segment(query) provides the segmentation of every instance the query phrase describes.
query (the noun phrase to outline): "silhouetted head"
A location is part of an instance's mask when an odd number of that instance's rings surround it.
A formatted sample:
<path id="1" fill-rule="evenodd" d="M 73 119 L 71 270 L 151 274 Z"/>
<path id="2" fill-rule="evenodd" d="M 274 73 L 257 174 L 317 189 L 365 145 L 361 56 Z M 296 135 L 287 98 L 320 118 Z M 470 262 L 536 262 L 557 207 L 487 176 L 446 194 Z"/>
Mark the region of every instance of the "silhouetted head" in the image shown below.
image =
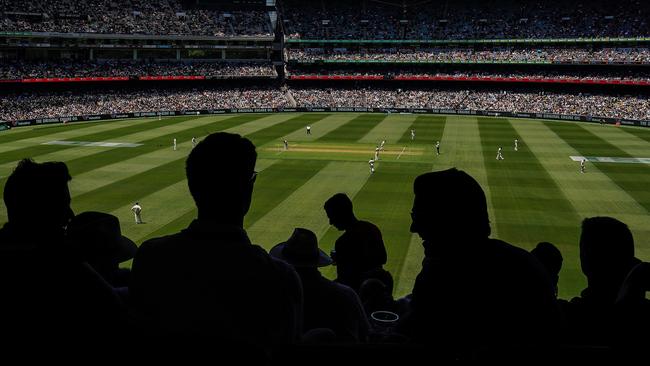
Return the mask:
<path id="1" fill-rule="evenodd" d="M 412 212 L 411 232 L 419 234 L 423 240 L 461 238 L 487 238 L 490 234 L 490 228 L 485 194 L 479 184 L 470 175 L 453 167 L 447 170 L 422 174 L 415 179 L 414 186 L 415 197 Z"/>
<path id="2" fill-rule="evenodd" d="M 282 260 L 298 268 L 305 267 L 312 268 L 328 266 L 334 261 L 322 250 L 318 246 L 318 240 L 314 232 L 310 230 L 302 228 L 296 228 L 288 240 L 273 247 L 268 253 L 272 256 Z"/>
<path id="3" fill-rule="evenodd" d="M 78 214 L 69 222 L 66 232 L 66 239 L 74 252 L 79 254 L 83 260 L 87 262 L 99 272 L 103 274 L 101 270 L 107 268 L 117 268 L 119 264 L 133 258 L 137 250 L 137 245 L 131 240 L 122 235 L 119 221 L 116 216 L 105 213 L 89 211 Z"/>
<path id="4" fill-rule="evenodd" d="M 340 230 L 346 230 L 350 223 L 356 220 L 353 211 L 353 204 L 349 197 L 343 193 L 337 193 L 327 200 L 324 205 L 325 210 L 329 219 L 329 223 Z"/>
<path id="5" fill-rule="evenodd" d="M 191 152 L 186 162 L 186 171 L 189 189 L 199 210 L 199 217 L 207 217 L 230 218 L 237 220 L 242 219 L 247 212 L 250 206 L 253 187 L 256 175 L 254 169 L 257 156 L 254 146 L 251 141 L 237 134 L 220 132 L 209 135 L 199 143 Z"/>
<path id="6" fill-rule="evenodd" d="M 67 166 L 62 162 L 53 162 L 37 163 L 28 158 L 20 161 L 15 169 L 8 178 L 4 190 L 4 201 L 7 208 L 9 222 L 18 226 L 28 226 L 37 231 L 41 228 L 63 229 L 74 215 L 70 206 L 71 199 L 68 184 L 71 179 Z"/>
<path id="7" fill-rule="evenodd" d="M 587 276 L 590 286 L 605 283 L 614 283 L 622 281 L 629 271 L 639 261 L 635 257 L 633 236 L 627 225 L 620 221 L 610 217 L 594 217 L 585 219 L 582 223 L 582 230 L 580 240 L 580 255 L 582 272 Z"/>
<path id="8" fill-rule="evenodd" d="M 551 243 L 547 242 L 539 242 L 535 248 L 531 250 L 531 254 L 536 257 L 541 264 L 545 267 L 551 277 L 553 284 L 557 287 L 559 276 L 563 261 L 562 255 L 559 249 Z"/>

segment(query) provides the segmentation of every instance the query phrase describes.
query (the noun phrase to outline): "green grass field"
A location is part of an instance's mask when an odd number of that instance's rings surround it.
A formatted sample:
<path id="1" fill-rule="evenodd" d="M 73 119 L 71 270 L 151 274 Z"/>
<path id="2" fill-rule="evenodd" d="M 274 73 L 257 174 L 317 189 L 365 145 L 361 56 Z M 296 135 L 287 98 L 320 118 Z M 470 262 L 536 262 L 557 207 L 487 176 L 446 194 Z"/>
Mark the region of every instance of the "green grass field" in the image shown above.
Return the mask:
<path id="1" fill-rule="evenodd" d="M 20 158 L 31 157 L 40 162 L 54 160 L 67 162 L 73 176 L 71 187 L 74 212 L 94 210 L 112 213 L 120 218 L 124 234 L 139 243 L 148 238 L 172 233 L 186 226 L 196 215 L 184 176 L 184 161 L 191 148 L 190 139 L 219 131 L 235 132 L 246 136 L 255 143 L 259 155 L 253 205 L 246 219 L 246 227 L 253 241 L 268 249 L 289 237 L 294 227 L 306 227 L 317 233 L 322 249 L 329 251 L 340 232 L 330 226 L 322 208 L 324 201 L 334 193 L 345 192 L 353 199 L 357 216 L 375 223 L 382 229 L 389 256 L 388 268 L 396 278 L 395 296 L 409 293 L 423 256 L 420 238 L 409 233 L 413 178 L 421 173 L 454 167 L 465 170 L 476 178 L 486 190 L 494 236 L 529 250 L 540 240 L 554 242 L 563 252 L 564 262 L 559 295 L 565 298 L 576 296 L 586 283 L 580 269 L 577 244 L 581 219 L 592 216 L 609 215 L 626 222 L 635 234 L 637 257 L 650 260 L 650 165 L 613 162 L 587 163 L 586 174 L 579 174 L 579 164 L 569 156 L 650 158 L 650 130 L 567 122 L 452 116 L 314 113 L 310 114 L 258 114 L 203 116 L 113 121 L 14 129 L 0 133 L 0 188 Z M 125 142 L 143 144 L 137 147 L 65 146 L 42 144 L 54 140 Z M 388 140 L 374 175 L 370 175 L 368 163 L 381 139 Z M 143 206 L 144 225 L 135 225 L 130 208 L 136 200 Z M 496 161 L 496 149 L 502 145 L 505 161 Z M 434 146 L 436 140 L 441 140 L 441 156 L 436 156 Z M 291 143 L 288 152 L 281 149 L 282 137 Z M 172 138 L 178 138 L 178 151 L 172 149 Z M 412 127 L 416 130 L 416 141 L 409 140 Z M 0 213 L 0 223 L 7 221 L 4 208 Z M 519 151 L 514 152 L 513 141 L 519 138 Z M 214 157 L 217 169 L 221 160 L 229 156 Z M 312 136 L 306 135 L 305 127 L 312 125 Z M 326 276 L 333 277 L 333 268 L 326 268 Z"/>

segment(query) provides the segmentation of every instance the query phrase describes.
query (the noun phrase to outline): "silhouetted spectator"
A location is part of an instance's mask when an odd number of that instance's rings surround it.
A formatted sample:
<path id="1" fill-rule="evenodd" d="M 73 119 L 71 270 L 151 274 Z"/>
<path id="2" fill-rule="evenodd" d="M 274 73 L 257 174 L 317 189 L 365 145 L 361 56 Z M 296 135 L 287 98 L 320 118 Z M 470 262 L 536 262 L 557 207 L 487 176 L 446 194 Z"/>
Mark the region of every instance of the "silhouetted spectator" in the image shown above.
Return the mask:
<path id="1" fill-rule="evenodd" d="M 557 298 L 558 290 L 559 274 L 562 267 L 563 259 L 562 254 L 556 246 L 548 242 L 539 242 L 535 248 L 531 250 L 531 254 L 543 265 L 550 277 L 554 288 L 555 295 Z"/>
<path id="2" fill-rule="evenodd" d="M 616 305 L 618 316 L 616 320 L 623 325 L 623 335 L 616 334 L 619 348 L 625 348 L 631 352 L 632 357 L 640 356 L 645 357 L 646 348 L 650 340 L 650 335 L 643 330 L 650 329 L 650 301 L 646 295 L 650 290 L 650 263 L 642 262 L 635 266 L 629 273 L 622 285 L 617 298 Z"/>
<path id="3" fill-rule="evenodd" d="M 130 280 L 130 269 L 118 267 L 121 263 L 133 258 L 137 250 L 137 245 L 128 238 L 122 235 L 118 217 L 105 213 L 89 211 L 81 213 L 73 218 L 67 226 L 66 239 L 72 250 L 76 252 L 113 287 L 115 291 L 125 302 L 128 298 L 128 288 Z"/>
<path id="4" fill-rule="evenodd" d="M 209 336 L 236 342 L 249 342 L 260 346 L 292 342 L 302 334 L 302 291 L 299 277 L 291 266 L 273 258 L 260 247 L 251 243 L 243 227 L 243 220 L 250 207 L 256 173 L 254 169 L 257 155 L 253 143 L 237 134 L 215 133 L 202 140 L 191 152 L 186 162 L 188 185 L 198 209 L 198 217 L 187 228 L 176 234 L 146 241 L 139 248 L 133 263 L 130 295 L 137 319 L 151 336 L 179 335 L 184 337 Z"/>
<path id="5" fill-rule="evenodd" d="M 392 295 L 388 287 L 381 280 L 374 278 L 370 278 L 363 282 L 360 288 L 359 296 L 366 312 L 369 315 L 376 311 L 380 311 L 380 310 L 396 312 L 396 304 Z"/>
<path id="6" fill-rule="evenodd" d="M 649 300 L 646 299 L 646 292 L 650 292 L 650 263 L 645 262 L 641 262 L 634 267 L 628 274 L 619 291 L 616 302 L 618 304 L 648 304 Z"/>
<path id="7" fill-rule="evenodd" d="M 337 281 L 350 287 L 358 293 L 361 284 L 365 279 L 372 278 L 378 275 L 383 276 L 383 266 L 387 260 L 387 255 L 381 233 L 375 225 L 366 221 L 358 220 L 354 215 L 352 202 L 346 194 L 337 193 L 325 202 L 324 208 L 331 224 L 339 230 L 346 231 L 336 241 L 333 254 L 333 258 L 337 267 Z"/>
<path id="8" fill-rule="evenodd" d="M 86 263 L 64 244 L 64 229 L 73 215 L 70 205 L 68 182 L 71 178 L 66 165 L 61 162 L 36 163 L 28 159 L 23 159 L 7 180 L 4 189 L 4 199 L 9 220 L 0 231 L 0 257 L 3 263 L 0 267 L 0 286 L 2 290 L 2 300 L 0 304 L 0 315 L 3 334 L 15 337 L 28 336 L 33 343 L 46 341 L 49 345 L 62 343 L 61 335 L 65 333 L 67 342 L 104 339 L 125 328 L 126 314 L 124 306 L 108 284 Z"/>
<path id="9" fill-rule="evenodd" d="M 332 264 L 331 258 L 324 252 L 318 248 L 317 237 L 312 231 L 301 228 L 296 228 L 288 240 L 273 247 L 270 251 L 271 256 L 285 261 L 293 266 L 300 277 L 303 286 L 304 306 L 304 330 L 308 332 L 314 329 L 323 328 L 331 329 L 336 336 L 335 341 L 348 343 L 365 342 L 367 337 L 369 325 L 363 307 L 357 294 L 349 287 L 329 280 L 322 276 L 318 268 Z"/>
<path id="10" fill-rule="evenodd" d="M 506 344 L 510 346 L 529 345 L 547 341 L 548 331 L 556 331 L 559 315 L 549 277 L 541 265 L 530 253 L 499 240 L 488 238 L 491 232 L 485 195 L 481 187 L 470 175 L 455 169 L 423 174 L 415 179 L 414 186 L 415 198 L 413 206 L 411 231 L 419 234 L 424 241 L 425 258 L 415 283 L 410 304 L 411 310 L 403 319 L 399 330 L 417 343 L 434 343 L 447 346 L 447 350 L 484 345 Z"/>
<path id="11" fill-rule="evenodd" d="M 615 304 L 623 283 L 630 272 L 641 261 L 635 257 L 634 242 L 632 234 L 627 225 L 620 221 L 610 217 L 593 217 L 583 220 L 580 241 L 580 252 L 581 268 L 587 279 L 587 288 L 582 291 L 580 297 L 576 297 L 571 300 L 570 311 L 567 315 L 571 332 L 575 332 L 574 338 L 578 342 L 593 345 L 607 345 L 612 343 L 618 335 L 621 328 L 627 326 L 616 321 Z"/>

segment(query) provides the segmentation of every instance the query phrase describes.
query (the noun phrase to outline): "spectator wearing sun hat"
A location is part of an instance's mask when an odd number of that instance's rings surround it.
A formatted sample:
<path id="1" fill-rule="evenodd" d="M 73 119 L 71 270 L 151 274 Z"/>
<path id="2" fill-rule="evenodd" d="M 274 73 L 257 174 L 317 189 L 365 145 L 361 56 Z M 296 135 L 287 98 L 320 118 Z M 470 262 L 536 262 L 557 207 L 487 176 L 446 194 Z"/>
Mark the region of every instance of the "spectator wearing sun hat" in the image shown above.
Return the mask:
<path id="1" fill-rule="evenodd" d="M 73 250 L 109 283 L 123 300 L 127 300 L 128 292 L 128 284 L 130 280 L 130 270 L 126 268 L 119 268 L 120 264 L 134 257 L 138 246 L 130 239 L 122 235 L 118 217 L 105 213 L 91 211 L 78 214 L 68 224 L 66 232 L 66 240 Z"/>
<path id="2" fill-rule="evenodd" d="M 323 250 L 319 249 L 316 235 L 310 230 L 302 228 L 296 228 L 290 238 L 286 241 L 276 245 L 270 251 L 271 256 L 284 261 L 292 265 L 300 277 L 303 286 L 304 306 L 304 331 L 308 332 L 315 329 L 324 328 L 332 330 L 335 335 L 335 342 L 346 343 L 354 343 L 366 341 L 369 325 L 359 297 L 350 287 L 329 280 L 322 276 L 318 268 L 331 265 L 333 261 Z"/>

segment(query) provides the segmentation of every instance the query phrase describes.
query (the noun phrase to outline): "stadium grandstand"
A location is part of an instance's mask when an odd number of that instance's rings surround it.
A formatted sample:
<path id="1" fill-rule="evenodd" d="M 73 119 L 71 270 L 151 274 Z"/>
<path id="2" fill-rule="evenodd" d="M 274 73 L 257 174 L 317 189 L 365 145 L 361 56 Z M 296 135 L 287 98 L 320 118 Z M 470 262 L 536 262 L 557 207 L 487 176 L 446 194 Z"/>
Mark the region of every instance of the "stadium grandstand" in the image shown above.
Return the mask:
<path id="1" fill-rule="evenodd" d="M 141 354 L 149 361 L 189 349 L 214 361 L 266 365 L 316 365 L 340 362 L 380 365 L 419 360 L 448 364 L 499 362 L 620 362 L 646 356 L 650 320 L 650 194 L 650 50 L 650 2 L 642 0 L 452 0 L 0 0 L 0 182 L 8 211 L 0 216 L 0 255 L 16 263 L 0 274 L 9 298 L 28 298 L 0 305 L 10 331 L 24 337 L 46 328 L 45 336 L 54 336 L 67 320 L 81 345 L 93 339 L 142 343 Z M 22 234 L 33 240 L 59 238 L 61 270 L 50 264 L 40 269 L 16 247 Z M 102 266 L 72 243 L 74 234 L 89 236 L 83 240 L 99 243 L 109 236 L 120 243 L 119 261 Z M 42 186 L 55 181 L 66 207 L 48 211 Z M 90 237 L 81 214 L 74 218 L 71 210 L 101 217 L 102 237 Z M 294 241 L 313 245 L 314 262 L 302 263 L 289 250 Z M 346 255 L 368 266 L 346 279 Z M 197 252 L 176 254 L 170 248 L 183 237 Z M 64 301 L 33 318 L 39 304 L 63 297 Z M 445 226 L 450 215 L 468 227 L 450 222 L 440 237 L 426 226 Z M 63 214 L 64 224 L 31 226 Z M 40 265 L 51 255 L 50 249 L 35 254 Z M 35 163 L 26 159 L 65 162 L 62 166 Z M 32 221 L 24 209 L 25 205 L 39 212 Z M 234 267 L 241 262 L 247 271 L 214 269 Z M 260 244 L 239 253 L 239 244 Z M 205 251 L 213 241 L 224 248 Z M 220 186 L 220 194 L 201 191 Z M 363 250 L 342 247 L 357 242 Z M 436 246 L 443 240 L 458 247 Z M 22 267 L 36 271 L 23 276 Z"/>

